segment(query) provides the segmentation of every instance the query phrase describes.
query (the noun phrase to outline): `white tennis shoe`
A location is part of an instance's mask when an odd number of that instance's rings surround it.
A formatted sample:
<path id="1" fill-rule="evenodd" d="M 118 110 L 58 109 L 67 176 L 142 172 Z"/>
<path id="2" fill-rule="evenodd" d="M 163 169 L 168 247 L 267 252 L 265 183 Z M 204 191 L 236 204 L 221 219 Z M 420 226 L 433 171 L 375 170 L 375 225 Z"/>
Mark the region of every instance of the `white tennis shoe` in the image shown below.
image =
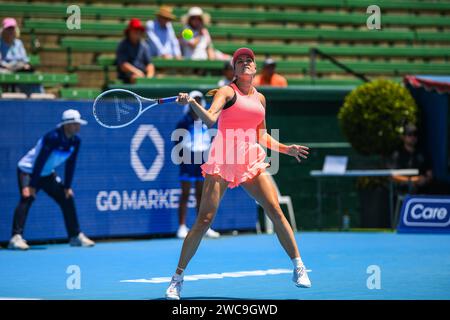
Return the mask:
<path id="1" fill-rule="evenodd" d="M 188 234 L 189 230 L 186 225 L 182 224 L 184 225 L 180 225 L 177 232 L 177 237 L 181 239 L 182 239 L 186 238 L 187 234 Z"/>
<path id="2" fill-rule="evenodd" d="M 15 234 L 11 239 L 8 245 L 9 250 L 10 249 L 17 250 L 27 250 L 29 249 L 29 245 L 27 243 L 20 234 Z"/>
<path id="3" fill-rule="evenodd" d="M 166 291 L 166 299 L 169 300 L 180 300 L 180 295 L 182 288 L 182 287 L 184 280 L 180 279 L 175 279 L 175 277 L 172 277 L 170 284 L 167 290 Z"/>
<path id="4" fill-rule="evenodd" d="M 301 266 L 294 269 L 293 274 L 293 281 L 296 285 L 297 287 L 306 288 L 310 288 L 311 286 L 311 282 L 307 274 L 307 272 L 305 266 Z"/>
<path id="5" fill-rule="evenodd" d="M 79 233 L 78 236 L 70 238 L 69 242 L 70 246 L 80 247 L 93 247 L 95 244 L 95 242 L 90 239 L 83 233 Z"/>
<path id="6" fill-rule="evenodd" d="M 209 238 L 218 238 L 220 237 L 220 233 L 213 230 L 214 229 L 209 228 L 205 234 L 206 237 Z"/>

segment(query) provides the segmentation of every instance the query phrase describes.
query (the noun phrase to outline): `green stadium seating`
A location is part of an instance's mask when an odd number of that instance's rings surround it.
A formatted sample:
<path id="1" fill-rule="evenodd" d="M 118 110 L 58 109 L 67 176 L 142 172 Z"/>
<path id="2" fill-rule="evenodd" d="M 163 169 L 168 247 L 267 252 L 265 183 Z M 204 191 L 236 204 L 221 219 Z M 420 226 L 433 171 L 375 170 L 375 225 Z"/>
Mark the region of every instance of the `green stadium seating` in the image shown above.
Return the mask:
<path id="1" fill-rule="evenodd" d="M 344 64 L 355 71 L 362 73 L 375 74 L 397 75 L 407 73 L 417 73 L 448 74 L 450 71 L 450 64 L 441 62 L 437 63 L 411 63 L 406 61 L 394 62 L 358 61 L 353 61 L 339 60 Z M 221 70 L 223 67 L 223 61 L 168 60 L 165 60 L 157 58 L 153 60 L 156 68 L 194 69 Z M 277 70 L 282 73 L 289 74 L 308 74 L 310 66 L 309 61 L 295 60 L 282 60 L 277 62 Z M 320 73 L 335 73 L 342 74 L 346 72 L 328 61 L 318 60 L 317 62 L 316 71 Z M 107 56 L 100 56 L 99 63 L 104 66 L 113 63 L 115 57 Z M 257 64 L 262 65 L 262 61 L 257 61 Z"/>
<path id="2" fill-rule="evenodd" d="M 310 48 L 314 47 L 319 49 L 325 53 L 335 56 L 362 57 L 408 57 L 412 58 L 417 57 L 435 57 L 446 58 L 450 57 L 450 47 L 411 46 L 394 46 L 390 47 L 363 45 L 348 46 L 316 45 L 300 45 L 292 44 L 288 45 L 270 44 L 246 44 L 255 51 L 257 55 L 272 55 L 295 56 L 308 56 Z M 67 37 L 62 39 L 61 44 L 62 48 L 69 48 L 73 51 L 102 52 L 114 52 L 117 47 L 119 40 L 106 40 L 98 41 L 98 39 L 88 38 L 77 38 Z M 231 54 L 243 44 L 217 41 L 214 47 L 225 53 Z M 110 63 L 107 58 L 106 65 L 112 64 Z"/>
<path id="3" fill-rule="evenodd" d="M 220 6 L 234 5 L 235 6 L 260 6 L 269 7 L 273 6 L 282 7 L 311 8 L 359 9 L 366 8 L 375 3 L 371 0 L 287 0 L 221 0 L 219 3 L 215 0 L 156 0 L 157 4 L 181 5 L 184 6 L 197 5 Z M 450 3 L 443 1 L 427 1 L 413 0 L 409 1 L 401 0 L 378 0 L 376 4 L 382 8 L 406 10 L 422 10 L 442 12 L 446 12 L 450 11 Z M 109 0 L 112 2 L 127 4 L 147 4 L 148 0 Z"/>
<path id="4" fill-rule="evenodd" d="M 215 9 L 211 8 L 206 10 L 212 17 L 214 23 L 221 22 L 235 22 L 260 23 L 275 22 L 284 23 L 288 22 L 305 24 L 306 23 L 318 24 L 323 23 L 339 25 L 353 25 L 358 26 L 365 25 L 367 17 L 366 14 L 347 12 L 306 12 L 276 11 L 274 10 L 266 11 L 227 9 Z M 153 18 L 157 8 L 155 7 L 126 7 L 105 5 L 103 6 L 98 6 L 85 5 L 83 8 L 83 17 L 102 19 L 128 19 L 132 17 L 137 17 L 146 21 Z M 419 15 L 409 14 L 396 14 L 388 13 L 382 15 L 382 22 L 384 26 L 400 26 L 421 27 L 425 26 L 440 27 L 450 26 L 450 19 L 444 16 Z M 3 12 L 9 12 L 15 14 L 19 13 L 24 16 L 41 17 L 60 17 L 62 22 L 67 15 L 66 10 L 67 6 L 59 4 L 50 5 L 48 4 L 38 4 L 28 5 L 20 4 L 14 5 L 7 3 L 0 3 L 0 10 Z M 187 8 L 174 9 L 174 13 L 179 17 L 187 12 Z M 30 28 L 37 27 L 34 23 L 30 24 L 25 20 L 25 27 Z"/>
<path id="5" fill-rule="evenodd" d="M 113 53 L 122 37 L 127 20 L 132 17 L 141 18 L 144 22 L 153 18 L 160 4 L 174 5 L 174 13 L 180 18 L 191 5 L 200 5 L 212 16 L 213 24 L 208 27 L 214 41 L 215 48 L 230 55 L 236 48 L 244 45 L 254 48 L 261 66 L 263 56 L 278 56 L 278 71 L 287 75 L 290 85 L 311 84 L 359 84 L 361 80 L 349 78 L 345 80 L 326 78 L 329 74 L 340 75 L 347 73 L 330 62 L 317 57 L 315 69 L 319 77 L 313 81 L 309 78 L 310 68 L 310 49 L 315 48 L 334 57 L 354 71 L 372 76 L 380 75 L 394 77 L 409 73 L 446 74 L 450 71 L 448 64 L 450 52 L 450 18 L 450 1 L 398 0 L 380 0 L 375 3 L 370 0 L 223 0 L 219 2 L 214 0 L 110 0 L 101 3 L 85 0 L 79 2 L 82 12 L 81 29 L 69 30 L 66 25 L 68 1 L 16 1 L 0 1 L 0 11 L 3 16 L 9 15 L 23 18 L 22 34 L 30 35 L 33 42 L 37 35 L 56 35 L 57 37 L 39 37 L 42 51 L 67 51 L 67 70 L 72 71 L 104 72 L 105 84 L 109 83 L 110 72 L 115 70 Z M 189 73 L 193 69 L 205 70 L 207 75 L 201 79 L 194 77 L 167 76 L 160 78 L 138 80 L 149 84 L 162 85 L 186 81 L 203 85 L 214 85 L 223 66 L 223 61 L 164 60 L 155 58 L 154 63 L 160 76 L 161 72 L 171 74 L 176 70 Z M 382 8 L 382 30 L 367 30 L 365 26 L 368 15 L 365 9 L 374 3 Z M 96 93 L 88 88 L 77 88 L 73 90 L 61 90 L 61 96 L 88 99 Z M 88 56 L 96 60 L 96 64 L 72 66 L 74 52 L 96 54 Z M 4 78 L 0 81 L 43 81 L 44 77 L 27 79 L 25 75 L 19 79 Z M 40 55 L 30 55 L 31 65 L 40 66 Z M 62 83 L 66 85 L 77 83 L 66 79 L 46 83 Z M 54 70 L 51 61 L 47 61 L 42 70 Z M 174 25 L 177 34 L 181 33 L 182 24 L 177 21 Z M 86 79 L 93 79 L 99 76 L 92 73 Z M 96 86 L 87 82 L 85 86 Z"/>
<path id="6" fill-rule="evenodd" d="M 137 85 L 166 85 L 170 84 L 174 85 L 178 84 L 181 85 L 190 84 L 212 86 L 216 86 L 221 77 L 196 77 L 188 76 L 184 77 L 178 76 L 163 76 L 165 77 L 145 78 L 137 78 Z M 357 85 L 362 83 L 362 81 L 357 79 L 334 79 L 324 78 L 312 79 L 308 77 L 301 78 L 297 78 L 287 77 L 288 83 L 290 85 L 318 84 L 327 85 Z"/>
<path id="7" fill-rule="evenodd" d="M 56 85 L 60 84 L 67 85 L 78 84 L 78 76 L 75 74 L 66 74 L 36 73 L 16 73 L 14 74 L 0 74 L 0 83 L 5 84 L 33 84 L 38 83 L 46 85 Z"/>
<path id="8" fill-rule="evenodd" d="M 306 40 L 327 41 L 345 41 L 343 42 L 356 41 L 364 42 L 373 41 L 385 41 L 394 42 L 405 41 L 411 43 L 415 41 L 426 42 L 446 42 L 450 43 L 450 32 L 444 32 L 416 31 L 394 30 L 393 29 L 380 31 L 374 30 L 350 30 L 328 29 L 281 27 L 247 27 L 234 25 L 232 26 L 210 26 L 209 30 L 213 38 L 225 38 L 229 41 L 235 39 L 260 40 Z M 25 31 L 32 31 L 38 33 L 80 35 L 86 34 L 91 35 L 112 35 L 121 36 L 125 25 L 113 23 L 84 22 L 80 30 L 68 30 L 64 21 L 52 20 L 31 20 L 25 23 Z M 174 24 L 176 32 L 180 32 L 182 28 L 181 24 Z"/>

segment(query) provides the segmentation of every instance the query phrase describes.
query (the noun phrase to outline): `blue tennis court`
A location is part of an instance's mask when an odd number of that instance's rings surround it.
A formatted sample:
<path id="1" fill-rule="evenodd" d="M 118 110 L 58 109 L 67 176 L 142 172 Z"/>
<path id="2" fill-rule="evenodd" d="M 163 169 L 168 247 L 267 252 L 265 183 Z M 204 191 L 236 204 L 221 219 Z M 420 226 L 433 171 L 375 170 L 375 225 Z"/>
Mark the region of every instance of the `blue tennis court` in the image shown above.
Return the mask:
<path id="1" fill-rule="evenodd" d="M 298 289 L 291 281 L 291 263 L 279 244 L 275 235 L 253 235 L 224 236 L 219 239 L 205 239 L 188 268 L 182 295 L 182 299 L 450 299 L 450 237 L 445 235 L 411 235 L 375 232 L 371 233 L 349 232 L 307 232 L 295 234 L 313 285 L 312 289 Z M 177 239 L 158 239 L 141 241 L 99 242 L 95 248 L 72 248 L 65 244 L 33 246 L 28 252 L 19 252 L 2 249 L 0 253 L 0 298 L 53 299 L 162 299 L 167 285 L 167 278 L 171 276 L 177 263 L 182 241 Z M 377 279 L 380 289 L 367 289 L 368 278 L 373 276 L 374 265 L 380 272 Z M 69 289 L 73 275 L 69 265 L 79 269 L 79 279 L 80 289 Z"/>

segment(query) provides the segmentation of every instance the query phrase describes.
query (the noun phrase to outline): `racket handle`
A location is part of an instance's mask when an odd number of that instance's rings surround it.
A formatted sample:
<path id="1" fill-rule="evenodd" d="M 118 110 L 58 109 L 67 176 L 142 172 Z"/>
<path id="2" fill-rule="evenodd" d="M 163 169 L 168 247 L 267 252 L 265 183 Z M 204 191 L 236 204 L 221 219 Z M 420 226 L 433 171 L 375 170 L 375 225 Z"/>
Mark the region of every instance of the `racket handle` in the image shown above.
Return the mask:
<path id="1" fill-rule="evenodd" d="M 175 102 L 178 97 L 179 96 L 175 96 L 171 97 L 163 98 L 158 99 L 158 103 L 160 104 L 164 103 L 168 103 Z"/>

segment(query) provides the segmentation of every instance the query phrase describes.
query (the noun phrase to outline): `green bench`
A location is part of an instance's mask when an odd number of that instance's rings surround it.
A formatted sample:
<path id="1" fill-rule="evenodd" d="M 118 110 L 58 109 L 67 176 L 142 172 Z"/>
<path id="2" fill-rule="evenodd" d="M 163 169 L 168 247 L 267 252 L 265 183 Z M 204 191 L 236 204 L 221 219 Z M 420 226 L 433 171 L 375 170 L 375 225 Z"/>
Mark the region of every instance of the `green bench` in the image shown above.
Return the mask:
<path id="1" fill-rule="evenodd" d="M 92 88 L 62 88 L 59 90 L 60 96 L 61 98 L 65 99 L 69 99 L 92 100 L 96 98 L 101 92 L 101 90 L 100 89 Z"/>
<path id="2" fill-rule="evenodd" d="M 41 73 L 17 73 L 13 74 L 0 74 L 0 84 L 39 84 L 48 85 L 48 86 L 61 84 L 66 85 L 73 85 L 78 83 L 78 78 L 76 74 L 63 74 Z"/>
<path id="3" fill-rule="evenodd" d="M 30 65 L 35 66 L 39 66 L 41 63 L 40 56 L 38 55 L 29 55 L 29 61 Z"/>

